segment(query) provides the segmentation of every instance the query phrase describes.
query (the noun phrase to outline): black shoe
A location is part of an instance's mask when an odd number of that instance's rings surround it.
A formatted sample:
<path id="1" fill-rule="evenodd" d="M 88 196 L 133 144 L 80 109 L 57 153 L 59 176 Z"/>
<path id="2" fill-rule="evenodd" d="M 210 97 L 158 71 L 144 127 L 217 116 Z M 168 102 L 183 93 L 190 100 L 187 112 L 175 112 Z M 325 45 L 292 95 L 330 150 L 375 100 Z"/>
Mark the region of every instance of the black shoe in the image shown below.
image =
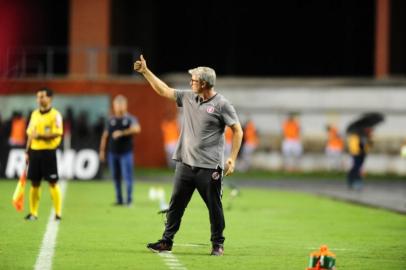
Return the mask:
<path id="1" fill-rule="evenodd" d="M 157 241 L 159 242 L 151 243 L 147 244 L 147 248 L 154 252 L 160 252 L 171 251 L 172 249 L 172 243 L 168 241 L 162 240 Z"/>
<path id="2" fill-rule="evenodd" d="M 211 253 L 212 256 L 223 256 L 224 252 L 224 246 L 221 244 L 213 244 L 212 250 Z"/>
<path id="3" fill-rule="evenodd" d="M 57 222 L 61 221 L 62 217 L 61 219 L 61 216 L 57 215 L 55 215 L 55 221 L 59 221 Z"/>
<path id="4" fill-rule="evenodd" d="M 35 221 L 39 218 L 38 217 L 33 215 L 30 213 L 23 219 L 30 221 Z"/>

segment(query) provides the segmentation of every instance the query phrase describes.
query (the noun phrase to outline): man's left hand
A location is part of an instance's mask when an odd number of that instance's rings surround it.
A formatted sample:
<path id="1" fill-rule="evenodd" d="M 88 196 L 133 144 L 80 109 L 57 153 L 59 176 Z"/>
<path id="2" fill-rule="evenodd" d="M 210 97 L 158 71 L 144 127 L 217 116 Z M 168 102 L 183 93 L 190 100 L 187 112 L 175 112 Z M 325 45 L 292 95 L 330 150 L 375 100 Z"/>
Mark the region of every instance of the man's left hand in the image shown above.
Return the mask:
<path id="1" fill-rule="evenodd" d="M 119 130 L 117 130 L 112 133 L 112 137 L 113 139 L 117 139 L 123 136 L 124 135 L 123 131 Z"/>
<path id="2" fill-rule="evenodd" d="M 225 176 L 227 176 L 231 175 L 234 171 L 235 166 L 235 162 L 232 158 L 228 158 L 226 162 L 225 171 L 226 169 Z"/>

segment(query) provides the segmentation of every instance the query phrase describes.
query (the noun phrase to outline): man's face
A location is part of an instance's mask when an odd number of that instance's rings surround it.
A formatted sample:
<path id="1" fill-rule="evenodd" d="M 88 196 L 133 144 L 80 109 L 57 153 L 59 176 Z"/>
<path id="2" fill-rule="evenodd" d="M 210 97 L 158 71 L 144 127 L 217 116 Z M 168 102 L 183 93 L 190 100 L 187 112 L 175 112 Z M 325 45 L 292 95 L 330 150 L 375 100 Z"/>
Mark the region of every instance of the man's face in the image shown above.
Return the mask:
<path id="1" fill-rule="evenodd" d="M 122 114 L 126 113 L 127 109 L 127 105 L 126 102 L 119 102 L 115 101 L 117 102 L 113 102 L 113 109 L 115 114 Z"/>
<path id="2" fill-rule="evenodd" d="M 39 106 L 40 107 L 44 107 L 42 108 L 48 107 L 51 103 L 51 97 L 48 97 L 46 93 L 46 91 L 38 91 L 37 94 L 37 102 Z"/>
<path id="3" fill-rule="evenodd" d="M 202 87 L 202 83 L 197 76 L 193 75 L 192 76 L 192 77 L 190 81 L 191 89 L 197 94 L 198 94 L 202 93 L 203 89 Z"/>

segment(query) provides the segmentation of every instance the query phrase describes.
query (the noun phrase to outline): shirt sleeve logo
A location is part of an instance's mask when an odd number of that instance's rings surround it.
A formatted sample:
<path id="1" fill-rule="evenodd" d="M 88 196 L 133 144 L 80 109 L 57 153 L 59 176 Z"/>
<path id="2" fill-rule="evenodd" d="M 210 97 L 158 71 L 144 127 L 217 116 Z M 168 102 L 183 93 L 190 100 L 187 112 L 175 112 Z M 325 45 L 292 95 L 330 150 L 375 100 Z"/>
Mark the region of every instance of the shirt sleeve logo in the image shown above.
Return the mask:
<path id="1" fill-rule="evenodd" d="M 57 114 L 56 117 L 56 126 L 57 128 L 61 128 L 63 124 L 62 117 L 60 114 Z"/>
<path id="2" fill-rule="evenodd" d="M 210 114 L 214 112 L 215 108 L 212 106 L 208 106 L 206 110 L 208 114 L 209 112 Z"/>

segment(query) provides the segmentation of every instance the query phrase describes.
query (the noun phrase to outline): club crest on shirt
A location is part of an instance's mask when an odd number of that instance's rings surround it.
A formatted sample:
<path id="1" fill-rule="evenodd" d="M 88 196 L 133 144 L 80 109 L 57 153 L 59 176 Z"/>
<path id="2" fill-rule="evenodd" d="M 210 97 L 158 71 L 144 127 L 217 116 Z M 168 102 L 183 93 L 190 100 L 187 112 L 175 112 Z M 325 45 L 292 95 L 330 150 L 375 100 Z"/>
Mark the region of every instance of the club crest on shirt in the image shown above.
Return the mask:
<path id="1" fill-rule="evenodd" d="M 206 110 L 208 114 L 209 113 L 213 113 L 215 109 L 213 106 L 208 106 Z"/>
<path id="2" fill-rule="evenodd" d="M 217 180 L 221 177 L 220 176 L 219 172 L 215 171 L 216 172 L 213 172 L 211 177 L 212 177 L 213 180 Z"/>

